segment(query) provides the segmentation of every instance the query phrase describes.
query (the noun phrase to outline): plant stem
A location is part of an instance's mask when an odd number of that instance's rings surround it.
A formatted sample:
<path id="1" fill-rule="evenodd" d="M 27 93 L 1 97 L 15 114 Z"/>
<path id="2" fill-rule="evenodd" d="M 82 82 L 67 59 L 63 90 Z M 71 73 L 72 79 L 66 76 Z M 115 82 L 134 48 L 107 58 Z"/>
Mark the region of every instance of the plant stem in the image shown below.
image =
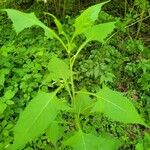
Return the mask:
<path id="1" fill-rule="evenodd" d="M 80 52 L 88 42 L 89 41 L 84 41 L 86 42 L 83 42 L 77 51 L 75 55 L 71 58 L 69 53 L 70 68 L 71 77 L 70 75 L 71 78 L 71 82 L 72 94 L 73 100 L 72 98 L 72 102 L 73 108 L 75 104 L 74 100 L 75 102 L 75 88 L 74 83 L 73 72 L 73 68 L 75 61 L 77 58 Z"/>
<path id="2" fill-rule="evenodd" d="M 126 16 L 127 8 L 127 4 L 128 4 L 127 0 L 125 0 L 125 12 L 124 16 Z"/>
<path id="3" fill-rule="evenodd" d="M 138 38 L 141 28 L 144 15 L 145 11 L 145 10 L 146 9 L 142 10 L 140 18 L 140 20 L 137 32 L 136 37 L 137 38 Z"/>
<path id="4" fill-rule="evenodd" d="M 72 97 L 72 103 L 74 107 L 74 102 L 75 94 L 75 90 L 73 78 L 73 67 L 72 66 L 70 54 L 69 53 L 69 57 L 70 69 L 70 77 L 71 83 Z"/>
<path id="5" fill-rule="evenodd" d="M 73 68 L 75 61 L 76 60 L 78 56 L 81 51 L 89 41 L 84 41 L 79 48 L 74 56 L 73 56 L 71 65 L 72 65 Z"/>
<path id="6" fill-rule="evenodd" d="M 66 46 L 59 36 L 55 33 L 55 35 L 54 35 L 56 39 L 60 42 L 65 49 L 68 54 L 68 50 Z"/>

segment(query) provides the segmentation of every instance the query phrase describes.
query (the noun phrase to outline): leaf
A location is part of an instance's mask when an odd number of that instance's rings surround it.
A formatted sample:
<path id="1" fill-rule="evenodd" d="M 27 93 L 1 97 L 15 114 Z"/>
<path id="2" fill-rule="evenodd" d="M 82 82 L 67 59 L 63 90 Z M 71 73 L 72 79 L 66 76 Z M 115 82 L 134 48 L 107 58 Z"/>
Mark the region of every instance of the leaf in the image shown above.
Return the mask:
<path id="1" fill-rule="evenodd" d="M 4 97 L 7 101 L 8 100 L 13 98 L 15 94 L 15 92 L 11 90 L 7 90 L 4 95 Z"/>
<path id="2" fill-rule="evenodd" d="M 104 41 L 109 34 L 112 34 L 110 33 L 114 30 L 115 26 L 115 22 L 108 22 L 110 23 L 105 23 L 97 25 L 94 26 L 87 29 L 84 33 L 87 39 L 87 41 L 98 41 L 102 43 L 104 43 Z"/>
<path id="3" fill-rule="evenodd" d="M 0 85 L 3 86 L 4 86 L 5 79 L 5 75 L 9 74 L 9 69 L 1 69 L 0 72 Z"/>
<path id="4" fill-rule="evenodd" d="M 45 129 L 48 128 L 49 124 L 54 121 L 54 120 L 58 113 L 60 109 L 60 103 L 62 103 L 61 100 L 60 102 L 56 96 L 56 94 L 60 88 L 58 88 L 55 92 L 51 93 L 39 92 L 37 96 L 31 100 L 31 101 L 20 116 L 14 131 L 14 142 L 12 148 L 12 150 L 15 150 L 20 149 L 28 142 L 39 136 L 39 135 L 44 133 Z M 63 108 L 63 103 L 62 106 Z"/>
<path id="5" fill-rule="evenodd" d="M 117 141 L 113 138 L 109 136 L 102 137 L 98 137 L 92 134 L 89 134 L 83 133 L 81 130 L 77 132 L 67 140 L 64 143 L 64 145 L 67 145 L 73 147 L 73 150 L 111 150 L 109 149 L 113 150 L 117 150 L 118 145 L 118 141 Z"/>
<path id="6" fill-rule="evenodd" d="M 114 91 L 113 91 L 106 87 L 105 87 L 96 94 L 97 98 L 97 102 L 95 104 L 94 109 L 93 107 L 92 112 L 99 112 L 103 113 L 108 117 L 116 121 L 118 121 L 126 123 L 138 123 L 144 125 L 146 125 L 145 124 L 137 112 L 135 108 L 131 102 L 128 98 L 123 96 L 121 93 Z"/>
<path id="7" fill-rule="evenodd" d="M 80 113 L 83 114 L 87 115 L 89 113 L 93 103 L 92 104 L 92 99 L 86 94 L 83 93 L 87 91 L 86 90 L 82 90 L 80 91 L 79 91 L 75 98 L 75 111 L 80 114 Z"/>
<path id="8" fill-rule="evenodd" d="M 83 133 L 81 130 L 77 132 L 71 137 L 66 141 L 65 140 L 64 145 L 67 145 L 73 147 L 73 150 L 98 150 L 99 144 L 99 138 L 91 134 L 89 134 Z"/>
<path id="9" fill-rule="evenodd" d="M 52 56 L 52 58 L 49 63 L 48 66 L 48 70 L 50 71 L 50 75 L 53 80 L 56 81 L 60 79 L 62 79 L 66 81 L 66 80 L 70 78 L 70 71 L 69 66 L 65 61 L 58 58 L 54 56 Z"/>
<path id="10" fill-rule="evenodd" d="M 61 23 L 53 14 L 49 13 L 44 13 L 47 14 L 53 18 L 56 25 L 58 29 L 59 34 L 64 34 L 63 28 Z"/>
<path id="11" fill-rule="evenodd" d="M 4 102 L 0 101 L 0 116 L 2 114 L 7 107 L 7 106 Z"/>
<path id="12" fill-rule="evenodd" d="M 118 150 L 118 149 L 121 144 L 121 142 L 117 139 L 116 139 L 111 136 L 107 134 L 103 134 L 102 136 L 101 134 L 99 141 L 100 139 L 99 148 L 101 150 Z"/>
<path id="13" fill-rule="evenodd" d="M 56 146 L 56 142 L 57 142 L 60 137 L 61 139 L 62 134 L 63 136 L 63 131 L 60 126 L 59 126 L 57 122 L 55 122 L 55 121 L 51 123 L 47 131 L 46 130 L 46 135 L 51 139 L 49 140 L 53 143 L 52 144 Z"/>
<path id="14" fill-rule="evenodd" d="M 6 103 L 8 105 L 13 105 L 15 103 L 11 100 L 7 100 Z"/>
<path id="15" fill-rule="evenodd" d="M 105 4 L 109 2 L 110 1 L 108 1 L 98 4 L 92 6 L 88 8 L 84 11 L 83 12 L 80 16 L 76 18 L 74 26 L 75 26 L 75 36 L 76 36 L 83 33 L 87 28 L 93 26 L 95 21 L 98 19 L 98 15 L 101 10 L 101 7 Z"/>
<path id="16" fill-rule="evenodd" d="M 137 144 L 136 143 L 135 150 L 144 150 L 143 145 L 143 143 L 141 142 Z"/>
<path id="17" fill-rule="evenodd" d="M 26 28 L 28 28 L 36 25 L 41 27 L 43 28 L 45 32 L 45 36 L 47 36 L 47 38 L 54 38 L 52 37 L 56 35 L 55 32 L 46 26 L 36 17 L 34 13 L 26 13 L 13 9 L 4 9 L 4 11 L 6 11 L 10 19 L 12 20 L 13 24 L 14 27 L 18 35 L 18 33 L 19 33 Z"/>

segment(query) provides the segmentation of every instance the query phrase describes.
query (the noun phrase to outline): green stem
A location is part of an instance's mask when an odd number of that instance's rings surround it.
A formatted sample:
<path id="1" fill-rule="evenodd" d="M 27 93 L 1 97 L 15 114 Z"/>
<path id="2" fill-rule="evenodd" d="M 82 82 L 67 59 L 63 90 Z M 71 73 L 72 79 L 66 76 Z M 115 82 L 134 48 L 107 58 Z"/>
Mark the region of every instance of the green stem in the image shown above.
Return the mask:
<path id="1" fill-rule="evenodd" d="M 70 78 L 71 82 L 72 96 L 72 104 L 74 105 L 75 91 L 74 83 L 73 78 L 73 68 L 72 67 L 70 54 L 69 54 L 70 68 Z"/>
<path id="2" fill-rule="evenodd" d="M 79 131 L 81 130 L 81 127 L 79 117 L 79 113 L 77 114 L 75 114 L 75 120 L 76 126 Z"/>
<path id="3" fill-rule="evenodd" d="M 143 21 L 149 18 L 150 16 L 150 15 L 148 16 L 147 16 L 141 20 L 142 19 L 137 20 L 134 22 L 130 24 L 125 27 L 126 28 L 130 27 L 141 21 Z"/>
<path id="4" fill-rule="evenodd" d="M 84 41 L 79 48 L 74 56 L 73 56 L 71 65 L 72 65 L 73 68 L 75 61 L 76 60 L 78 56 L 81 51 L 89 41 Z"/>
<path id="5" fill-rule="evenodd" d="M 75 88 L 74 83 L 73 72 L 73 68 L 75 61 L 77 58 L 80 52 L 88 42 L 89 41 L 84 41 L 86 42 L 83 42 L 77 51 L 77 52 L 73 57 L 72 59 L 70 56 L 70 55 L 69 53 L 70 66 L 71 79 L 71 83 L 72 95 L 73 99 L 72 100 L 72 104 L 74 108 L 75 106 L 75 101 L 74 103 L 75 99 Z"/>
<path id="6" fill-rule="evenodd" d="M 54 36 L 62 45 L 65 49 L 67 53 L 69 53 L 67 48 L 65 44 L 57 34 L 55 32 Z"/>
<path id="7" fill-rule="evenodd" d="M 62 83 L 56 90 L 55 93 L 57 94 L 64 86 Z"/>
<path id="8" fill-rule="evenodd" d="M 72 96 L 70 88 L 68 83 L 66 82 L 68 81 L 64 81 L 66 86 L 66 88 L 71 99 L 72 100 L 73 100 L 73 96 Z"/>
<path id="9" fill-rule="evenodd" d="M 138 38 L 141 28 L 142 24 L 143 20 L 142 22 L 144 16 L 145 10 L 146 9 L 142 10 L 140 18 L 140 20 L 137 32 L 136 37 L 137 38 Z"/>

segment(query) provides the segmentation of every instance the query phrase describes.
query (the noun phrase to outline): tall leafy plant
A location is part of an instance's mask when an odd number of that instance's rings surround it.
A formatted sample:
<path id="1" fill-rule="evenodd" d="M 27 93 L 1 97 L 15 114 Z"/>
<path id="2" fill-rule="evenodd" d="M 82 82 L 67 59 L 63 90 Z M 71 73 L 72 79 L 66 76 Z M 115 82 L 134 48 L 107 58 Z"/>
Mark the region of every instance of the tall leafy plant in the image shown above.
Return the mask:
<path id="1" fill-rule="evenodd" d="M 61 111 L 66 111 L 74 115 L 75 120 L 74 124 L 76 131 L 66 140 L 62 142 L 65 147 L 67 145 L 73 147 L 74 150 L 89 150 L 110 149 L 105 142 L 112 140 L 112 138 L 93 135 L 92 133 L 84 133 L 81 126 L 80 117 L 81 114 L 88 116 L 92 113 L 102 113 L 108 117 L 115 121 L 119 121 L 125 123 L 134 123 L 143 125 L 147 126 L 145 124 L 137 112 L 131 101 L 120 93 L 112 90 L 105 86 L 97 92 L 93 93 L 89 92 L 85 89 L 77 92 L 74 82 L 74 77 L 75 73 L 73 68 L 80 53 L 87 44 L 92 41 L 97 41 L 103 44 L 105 43 L 105 39 L 112 33 L 115 27 L 115 22 L 110 22 L 99 24 L 95 24 L 102 6 L 108 2 L 104 2 L 90 7 L 81 13 L 76 19 L 74 24 L 75 30 L 71 39 L 65 32 L 62 25 L 57 18 L 53 14 L 49 14 L 54 20 L 58 29 L 58 35 L 53 29 L 49 28 L 44 24 L 36 17 L 34 13 L 25 13 L 12 9 L 5 9 L 9 17 L 12 21 L 15 29 L 18 34 L 25 29 L 36 25 L 44 29 L 46 38 L 56 38 L 60 43 L 63 47 L 68 57 L 64 60 L 53 55 L 50 60 L 49 64 L 47 68 L 49 72 L 48 76 L 49 80 L 55 83 L 59 86 L 54 92 L 48 93 L 41 91 L 38 92 L 36 97 L 34 97 L 25 109 L 20 115 L 19 119 L 15 127 L 14 132 L 14 141 L 11 149 L 14 150 L 22 149 L 26 144 L 42 134 L 49 128 L 50 132 L 49 135 L 51 142 L 57 150 L 58 149 L 56 143 L 59 137 L 59 130 L 58 119 L 56 122 L 56 117 Z M 74 47 L 75 43 L 75 38 L 80 35 L 84 35 L 86 38 L 84 42 L 78 47 Z M 63 100 L 57 96 L 60 92 L 65 90 L 68 92 L 68 100 Z M 67 103 L 67 101 L 71 101 L 71 104 Z M 113 147 L 111 144 L 111 149 Z M 62 35 L 64 38 L 62 39 Z"/>

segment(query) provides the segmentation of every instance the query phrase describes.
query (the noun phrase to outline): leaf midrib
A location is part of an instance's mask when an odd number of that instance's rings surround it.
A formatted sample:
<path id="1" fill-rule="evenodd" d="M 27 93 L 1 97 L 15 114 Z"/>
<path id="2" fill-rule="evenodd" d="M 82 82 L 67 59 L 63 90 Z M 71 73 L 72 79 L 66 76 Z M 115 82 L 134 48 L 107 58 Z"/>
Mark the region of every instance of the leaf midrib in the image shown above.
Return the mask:
<path id="1" fill-rule="evenodd" d="M 27 135 L 27 134 L 33 126 L 38 119 L 40 115 L 41 115 L 44 110 L 55 96 L 56 95 L 56 91 L 55 93 L 53 93 L 52 97 L 46 104 L 43 108 L 39 113 L 32 123 L 30 127 L 28 129 L 27 127 L 27 131 L 26 129 L 24 133 L 24 137 L 27 137 L 25 135 Z"/>

